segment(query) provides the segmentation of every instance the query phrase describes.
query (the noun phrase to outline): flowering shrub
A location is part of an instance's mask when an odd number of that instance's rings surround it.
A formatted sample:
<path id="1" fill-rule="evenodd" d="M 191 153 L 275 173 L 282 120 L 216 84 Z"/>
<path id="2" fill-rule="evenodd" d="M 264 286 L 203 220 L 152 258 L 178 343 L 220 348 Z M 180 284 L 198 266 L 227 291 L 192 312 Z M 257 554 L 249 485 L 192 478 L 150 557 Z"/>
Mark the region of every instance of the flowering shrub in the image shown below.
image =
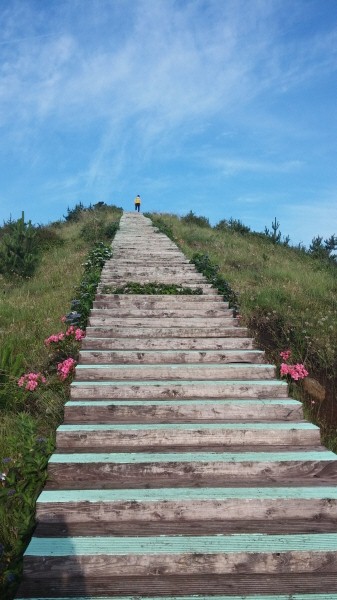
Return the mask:
<path id="1" fill-rule="evenodd" d="M 287 364 L 285 362 L 280 365 L 280 376 L 289 376 L 295 381 L 299 381 L 297 380 L 304 379 L 310 373 L 305 369 L 304 365 L 299 363 L 295 364 Z M 291 350 L 280 352 L 280 356 L 284 361 L 288 361 L 291 355 Z"/>
<path id="2" fill-rule="evenodd" d="M 49 345 L 53 343 L 57 344 L 58 343 L 63 341 L 67 338 L 72 338 L 77 341 L 81 341 L 85 337 L 85 333 L 82 329 L 78 328 L 73 325 L 68 327 L 65 333 L 61 332 L 57 334 L 54 334 L 45 339 L 45 345 Z"/>
<path id="3" fill-rule="evenodd" d="M 18 381 L 18 385 L 19 387 L 23 387 L 28 391 L 33 391 L 37 388 L 40 383 L 46 383 L 46 379 L 40 372 L 36 373 L 33 372 L 25 374 L 24 375 L 20 377 Z"/>
<path id="4" fill-rule="evenodd" d="M 57 368 L 58 374 L 61 380 L 64 381 L 74 369 L 76 364 L 76 362 L 73 358 L 69 358 L 60 363 L 58 363 Z"/>

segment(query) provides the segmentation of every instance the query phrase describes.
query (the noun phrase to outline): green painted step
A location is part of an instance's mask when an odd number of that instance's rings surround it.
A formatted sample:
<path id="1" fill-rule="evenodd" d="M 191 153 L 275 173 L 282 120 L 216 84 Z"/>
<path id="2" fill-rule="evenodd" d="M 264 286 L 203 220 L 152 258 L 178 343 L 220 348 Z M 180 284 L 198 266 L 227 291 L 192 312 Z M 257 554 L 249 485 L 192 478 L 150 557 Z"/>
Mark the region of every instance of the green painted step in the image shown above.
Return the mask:
<path id="1" fill-rule="evenodd" d="M 307 552 L 337 552 L 337 534 L 301 534 L 279 535 L 255 534 L 240 534 L 207 536 L 169 536 L 133 537 L 79 537 L 57 538 L 41 538 L 33 537 L 24 555 L 29 556 L 62 556 L 125 555 L 132 554 L 151 555 L 185 553 L 211 554 L 220 553 L 230 554 L 235 553 L 283 553 L 296 551 Z M 329 566 L 334 573 L 337 569 L 337 561 Z M 298 566 L 306 568 L 303 563 Z"/>
<path id="2" fill-rule="evenodd" d="M 294 424 L 285 422 L 275 423 L 246 423 L 227 423 L 223 425 L 211 423 L 207 424 L 192 424 L 188 423 L 168 424 L 85 424 L 69 425 L 65 424 L 58 427 L 57 431 L 62 432 L 93 431 L 173 431 L 177 430 L 188 431 L 227 430 L 239 430 L 243 429 L 256 431 L 260 430 L 264 431 L 273 430 L 287 431 L 298 430 L 320 431 L 318 427 L 308 422 L 298 423 Z"/>
<path id="3" fill-rule="evenodd" d="M 323 487 L 295 487 L 245 488 L 169 488 L 149 489 L 87 490 L 48 490 L 42 491 L 37 501 L 39 503 L 57 503 L 80 502 L 96 503 L 129 501 L 144 502 L 173 501 L 184 500 L 188 501 L 199 500 L 226 500 L 230 499 L 247 500 L 284 500 L 288 499 L 311 500 L 323 499 L 328 500 L 337 500 L 337 486 Z"/>
<path id="4" fill-rule="evenodd" d="M 280 462 L 317 461 L 322 462 L 337 461 L 337 455 L 330 451 L 325 450 L 319 451 L 311 451 L 260 452 L 221 453 L 213 452 L 155 453 L 91 453 L 69 454 L 59 454 L 55 453 L 50 457 L 49 464 L 71 463 L 75 464 L 92 463 L 114 463 L 125 464 L 187 462 L 211 463 L 214 462 L 235 463 L 250 462 Z"/>
<path id="5" fill-rule="evenodd" d="M 337 600 L 337 593 L 329 594 L 318 594 L 277 594 L 259 595 L 254 594 L 235 596 L 208 596 L 203 594 L 190 596 L 141 596 L 141 600 Z M 52 597 L 42 596 L 31 598 L 31 600 L 140 600 L 140 597 L 136 596 L 89 596 L 64 596 Z M 23 600 L 19 595 L 16 600 Z"/>

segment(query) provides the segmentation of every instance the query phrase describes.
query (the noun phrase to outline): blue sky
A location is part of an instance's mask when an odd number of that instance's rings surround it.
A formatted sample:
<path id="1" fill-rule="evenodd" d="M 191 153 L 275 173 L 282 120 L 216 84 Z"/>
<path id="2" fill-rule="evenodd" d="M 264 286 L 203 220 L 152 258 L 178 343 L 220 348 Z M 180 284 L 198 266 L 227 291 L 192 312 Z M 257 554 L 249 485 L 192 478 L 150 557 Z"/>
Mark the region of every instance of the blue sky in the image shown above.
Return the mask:
<path id="1" fill-rule="evenodd" d="M 208 217 L 213 225 L 223 218 L 237 218 L 259 232 L 277 216 L 283 234 L 289 234 L 293 243 L 309 244 L 313 236 L 337 234 L 337 1 L 329 0 L 0 0 L 0 135 L 0 221 L 21 216 L 21 211 L 36 224 L 60 219 L 68 207 L 80 201 L 86 205 L 101 201 L 132 209 L 135 194 L 141 194 L 144 210 L 185 214 L 190 211 Z"/>

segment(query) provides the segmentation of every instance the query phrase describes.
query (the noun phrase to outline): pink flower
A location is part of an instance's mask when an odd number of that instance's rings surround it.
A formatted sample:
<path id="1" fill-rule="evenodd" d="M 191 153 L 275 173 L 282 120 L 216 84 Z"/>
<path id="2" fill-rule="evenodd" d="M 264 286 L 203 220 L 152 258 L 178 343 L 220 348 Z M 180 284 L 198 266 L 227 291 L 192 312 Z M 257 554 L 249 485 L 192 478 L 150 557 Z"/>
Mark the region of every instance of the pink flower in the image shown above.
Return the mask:
<path id="1" fill-rule="evenodd" d="M 289 374 L 289 365 L 282 363 L 280 367 L 280 370 L 281 376 L 284 376 Z"/>
<path id="2" fill-rule="evenodd" d="M 57 334 L 54 334 L 45 339 L 44 343 L 46 344 L 44 345 L 49 345 L 52 343 L 57 343 L 64 340 L 65 334 L 62 332 L 61 332 Z"/>
<path id="3" fill-rule="evenodd" d="M 307 370 L 305 368 L 303 364 L 288 365 L 284 363 L 282 363 L 280 367 L 280 372 L 281 376 L 285 376 L 289 375 L 294 381 L 298 381 L 300 379 L 304 379 L 309 374 Z"/>
<path id="4" fill-rule="evenodd" d="M 57 364 L 57 369 L 59 377 L 64 381 L 68 376 L 74 369 L 76 364 L 76 362 L 73 358 L 70 358 L 66 359 L 62 362 Z"/>
<path id="5" fill-rule="evenodd" d="M 33 391 L 37 388 L 40 383 L 46 383 L 46 379 L 39 371 L 38 373 L 30 372 L 20 377 L 17 383 L 19 387 L 23 387 L 28 391 Z"/>
<path id="6" fill-rule="evenodd" d="M 66 316 L 65 314 L 64 316 L 62 316 L 60 320 L 62 321 L 60 322 L 64 322 L 62 323 L 66 322 L 67 317 Z"/>
<path id="7" fill-rule="evenodd" d="M 285 350 L 287 351 L 280 352 L 280 354 L 281 358 L 285 361 L 289 361 L 288 360 L 290 357 L 292 353 L 291 354 L 291 350 Z"/>
<path id="8" fill-rule="evenodd" d="M 75 332 L 75 337 L 76 341 L 80 341 L 81 340 L 85 337 L 85 333 L 82 329 L 78 328 L 77 328 Z"/>

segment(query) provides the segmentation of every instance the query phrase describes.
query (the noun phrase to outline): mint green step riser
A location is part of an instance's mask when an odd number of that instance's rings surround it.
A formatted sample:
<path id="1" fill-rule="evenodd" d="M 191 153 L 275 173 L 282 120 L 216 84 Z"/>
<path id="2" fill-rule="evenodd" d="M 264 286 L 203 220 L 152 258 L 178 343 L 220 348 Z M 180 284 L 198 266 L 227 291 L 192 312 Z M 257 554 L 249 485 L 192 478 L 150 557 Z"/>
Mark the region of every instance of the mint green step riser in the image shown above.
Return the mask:
<path id="1" fill-rule="evenodd" d="M 87 365 L 96 364 L 177 364 L 202 364 L 217 363 L 221 364 L 236 363 L 245 363 L 262 364 L 264 360 L 264 352 L 258 351 L 233 350 L 223 351 L 172 351 L 168 350 L 160 351 L 153 351 L 149 350 L 141 352 L 133 351 L 117 351 L 113 352 L 105 351 L 86 351 L 82 350 L 80 353 L 80 365 L 87 364 Z"/>
<path id="2" fill-rule="evenodd" d="M 60 523 L 65 525 L 72 523 L 121 523 L 157 523 L 161 521 L 167 523 L 209 522 L 213 520 L 220 523 L 233 522 L 240 524 L 241 520 L 261 521 L 271 523 L 277 520 L 303 520 L 307 522 L 319 520 L 320 524 L 336 520 L 337 516 L 337 500 L 300 500 L 294 498 L 286 500 L 275 500 L 245 499 L 239 498 L 235 500 L 219 501 L 206 500 L 202 501 L 187 501 L 139 502 L 135 501 L 123 502 L 64 502 L 44 503 L 38 500 L 37 507 L 37 520 L 39 524 L 48 523 L 52 524 Z"/>
<path id="3" fill-rule="evenodd" d="M 253 380 L 262 381 L 274 380 L 276 376 L 276 370 L 274 366 L 261 364 L 248 365 L 216 364 L 193 364 L 181 365 L 177 364 L 171 365 L 154 364 L 146 365 L 108 365 L 99 364 L 95 365 L 77 365 L 74 378 L 78 381 L 113 381 L 118 380 L 123 381 L 146 380 L 159 381 L 164 380 L 168 381 L 172 379 L 185 381 L 190 378 L 195 381 L 235 380 L 248 381 Z"/>
<path id="4" fill-rule="evenodd" d="M 189 399 L 210 398 L 258 398 L 262 397 L 279 398 L 287 398 L 287 386 L 282 384 L 282 382 L 254 382 L 250 381 L 237 383 L 229 381 L 223 382 L 185 382 L 163 381 L 159 383 L 144 382 L 140 381 L 128 382 L 119 382 L 112 384 L 108 382 L 92 383 L 73 382 L 71 386 L 71 399 L 114 399 L 144 399 L 161 398 L 166 399 L 173 398 L 177 399 L 184 398 Z"/>
<path id="5" fill-rule="evenodd" d="M 237 350 L 246 350 L 253 349 L 253 339 L 244 337 L 238 339 L 229 337 L 221 338 L 217 337 L 211 338 L 173 338 L 154 338 L 148 335 L 140 337 L 139 335 L 129 339 L 125 337 L 107 337 L 103 338 L 99 335 L 95 336 L 89 331 L 86 336 L 82 341 L 82 349 L 93 350 L 97 349 L 114 350 L 132 350 L 136 351 L 151 350 L 190 350 L 198 350 L 202 351 L 218 349 L 224 351 L 236 349 Z"/>
<path id="6" fill-rule="evenodd" d="M 291 597 L 287 594 L 271 594 L 261 596 L 261 594 L 257 595 L 253 594 L 237 596 L 230 595 L 220 596 L 197 595 L 189 596 L 161 596 L 142 596 L 142 600 L 337 600 L 337 594 L 334 593 L 330 594 L 310 593 L 308 594 L 292 594 Z M 135 596 L 93 596 L 82 597 L 77 596 L 58 598 L 51 598 L 45 596 L 32 598 L 32 600 L 135 600 Z"/>

